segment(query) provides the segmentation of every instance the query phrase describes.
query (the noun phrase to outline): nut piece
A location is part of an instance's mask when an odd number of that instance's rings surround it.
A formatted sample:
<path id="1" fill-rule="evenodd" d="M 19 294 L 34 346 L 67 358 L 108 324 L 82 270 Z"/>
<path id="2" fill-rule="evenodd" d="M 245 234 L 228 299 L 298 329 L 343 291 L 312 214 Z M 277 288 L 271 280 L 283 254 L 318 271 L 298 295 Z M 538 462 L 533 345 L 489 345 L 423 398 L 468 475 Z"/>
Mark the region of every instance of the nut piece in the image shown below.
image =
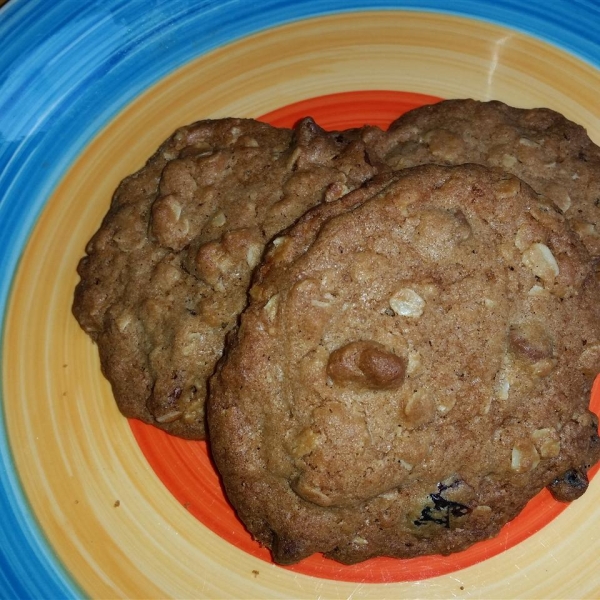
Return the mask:
<path id="1" fill-rule="evenodd" d="M 360 536 L 356 536 L 352 541 L 352 543 L 361 546 L 368 545 L 368 541 L 364 538 Z"/>
<path id="2" fill-rule="evenodd" d="M 432 421 L 435 416 L 436 406 L 432 398 L 421 389 L 411 395 L 404 408 L 404 415 L 407 427 L 418 427 Z"/>
<path id="3" fill-rule="evenodd" d="M 346 386 L 354 386 L 374 390 L 385 390 L 398 388 L 403 384 L 406 370 L 406 360 L 390 352 L 381 344 L 371 341 L 357 341 L 348 344 L 332 352 L 329 358 L 327 366 L 327 374 L 336 384 Z"/>
<path id="4" fill-rule="evenodd" d="M 267 301 L 263 309 L 268 319 L 271 324 L 274 320 L 279 306 L 279 294 L 275 294 Z"/>
<path id="5" fill-rule="evenodd" d="M 543 287 L 536 284 L 536 285 L 532 286 L 528 293 L 529 296 L 542 296 L 547 292 Z"/>
<path id="6" fill-rule="evenodd" d="M 420 317 L 423 313 L 425 304 L 425 300 L 420 295 L 410 288 L 402 288 L 391 297 L 389 301 L 390 306 L 397 315 L 416 318 Z"/>
<path id="7" fill-rule="evenodd" d="M 158 198 L 152 206 L 152 230 L 158 241 L 161 246 L 171 248 L 176 251 L 180 251 L 190 240 L 189 232 L 190 228 L 189 220 L 182 215 L 183 207 L 177 198 L 173 195 L 169 195 Z"/>
<path id="8" fill-rule="evenodd" d="M 246 261 L 249 267 L 252 269 L 257 266 L 260 260 L 262 254 L 262 250 L 263 250 L 261 246 L 256 244 L 252 244 L 248 246 L 246 254 Z"/>
<path id="9" fill-rule="evenodd" d="M 557 206 L 563 213 L 568 211 L 572 204 L 572 200 L 567 190 L 559 185 L 554 184 L 550 186 L 546 193 L 552 200 L 555 206 Z"/>
<path id="10" fill-rule="evenodd" d="M 521 137 L 519 140 L 519 144 L 528 147 L 539 147 L 539 144 L 533 140 L 530 139 L 525 137 Z"/>
<path id="11" fill-rule="evenodd" d="M 128 311 L 123 311 L 115 320 L 115 322 L 119 331 L 122 333 L 124 332 L 134 319 L 134 315 Z"/>
<path id="12" fill-rule="evenodd" d="M 199 277 L 208 284 L 214 287 L 217 287 L 222 277 L 228 270 L 233 268 L 234 264 L 232 259 L 226 251 L 223 244 L 218 241 L 212 241 L 200 246 L 195 257 L 195 266 Z"/>
<path id="13" fill-rule="evenodd" d="M 434 129 L 426 133 L 423 137 L 424 141 L 428 144 L 430 152 L 437 158 L 450 161 L 454 159 L 464 151 L 464 143 L 461 137 L 450 131 L 445 129 Z"/>
<path id="14" fill-rule="evenodd" d="M 531 219 L 527 222 L 522 224 L 517 231 L 515 236 L 514 243 L 516 247 L 519 251 L 524 252 L 534 243 L 539 242 L 544 236 L 544 232 L 537 222 Z"/>
<path id="15" fill-rule="evenodd" d="M 511 382 L 509 378 L 509 373 L 507 369 L 508 363 L 508 358 L 506 355 L 504 358 L 504 364 L 502 368 L 496 373 L 494 387 L 494 392 L 496 397 L 501 400 L 507 400 L 509 396 L 511 386 Z"/>
<path id="16" fill-rule="evenodd" d="M 242 135 L 239 139 L 238 137 L 238 143 L 244 147 L 249 148 L 257 148 L 260 146 L 258 141 L 254 138 L 250 136 L 246 135 Z"/>
<path id="17" fill-rule="evenodd" d="M 411 471 L 413 470 L 414 466 L 414 465 L 408 462 L 403 459 L 399 459 L 398 462 L 403 468 L 410 472 Z"/>
<path id="18" fill-rule="evenodd" d="M 512 168 L 514 167 L 518 159 L 514 156 L 506 153 L 502 156 L 501 161 L 501 165 L 508 171 Z"/>
<path id="19" fill-rule="evenodd" d="M 533 272 L 534 275 L 538 277 L 543 281 L 547 283 L 552 283 L 559 273 L 559 266 L 554 256 L 549 248 L 545 244 L 539 243 L 534 243 L 522 254 L 522 263 Z"/>
<path id="20" fill-rule="evenodd" d="M 156 416 L 156 421 L 159 423 L 164 424 L 173 422 L 179 419 L 182 415 L 184 411 L 177 409 L 168 412 L 162 415 Z"/>
<path id="21" fill-rule="evenodd" d="M 479 505 L 474 508 L 471 514 L 470 523 L 476 527 L 483 527 L 488 524 L 492 517 L 493 513 L 491 507 L 484 505 Z"/>
<path id="22" fill-rule="evenodd" d="M 215 227 L 222 227 L 227 221 L 226 216 L 223 211 L 220 211 L 216 213 L 212 219 L 211 224 Z"/>
<path id="23" fill-rule="evenodd" d="M 302 154 L 302 150 L 300 147 L 296 147 L 291 154 L 288 159 L 286 166 L 289 171 L 295 170 L 297 164 Z"/>
<path id="24" fill-rule="evenodd" d="M 588 346 L 582 353 L 579 358 L 578 365 L 580 369 L 587 377 L 594 378 L 600 373 L 600 344 L 593 344 L 595 345 Z"/>
<path id="25" fill-rule="evenodd" d="M 512 448 L 511 463 L 512 470 L 518 473 L 524 473 L 531 471 L 537 467 L 540 461 L 540 457 L 534 444 L 528 440 L 521 440 Z"/>
<path id="26" fill-rule="evenodd" d="M 318 443 L 318 436 L 311 428 L 306 428 L 296 437 L 291 453 L 296 458 L 300 458 L 312 452 L 316 447 Z"/>
<path id="27" fill-rule="evenodd" d="M 502 180 L 494 186 L 495 197 L 501 200 L 513 197 L 519 193 L 521 189 L 521 182 L 518 178 L 514 177 L 510 177 Z"/>
<path id="28" fill-rule="evenodd" d="M 408 354 L 407 375 L 416 376 L 422 372 L 423 368 L 422 355 L 417 351 L 410 351 Z"/>
<path id="29" fill-rule="evenodd" d="M 581 237 L 585 237 L 598 238 L 600 234 L 599 233 L 594 224 L 580 219 L 574 219 L 570 221 L 570 223 L 574 231 Z"/>
<path id="30" fill-rule="evenodd" d="M 538 429 L 533 432 L 532 437 L 535 445 L 539 453 L 542 458 L 553 458 L 558 456 L 560 452 L 560 440 L 557 431 L 553 428 L 544 428 L 542 429 Z"/>
<path id="31" fill-rule="evenodd" d="M 557 359 L 544 359 L 537 362 L 532 365 L 530 371 L 534 376 L 542 378 L 547 376 L 553 371 L 557 364 Z"/>

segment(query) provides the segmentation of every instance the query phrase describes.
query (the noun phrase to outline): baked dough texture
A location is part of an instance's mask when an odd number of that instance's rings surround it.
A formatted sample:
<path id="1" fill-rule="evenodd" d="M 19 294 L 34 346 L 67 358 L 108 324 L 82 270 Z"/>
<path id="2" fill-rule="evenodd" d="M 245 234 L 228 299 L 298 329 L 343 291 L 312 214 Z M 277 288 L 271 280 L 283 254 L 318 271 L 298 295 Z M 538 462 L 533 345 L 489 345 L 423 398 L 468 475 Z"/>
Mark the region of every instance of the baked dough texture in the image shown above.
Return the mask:
<path id="1" fill-rule="evenodd" d="M 244 306 L 251 273 L 260 260 L 266 241 L 317 203 L 335 199 L 378 173 L 368 155 L 366 141 L 384 132 L 371 128 L 326 133 L 307 117 L 293 129 L 278 128 L 250 119 L 225 119 L 202 121 L 176 130 L 143 168 L 120 183 L 104 221 L 89 243 L 78 268 L 81 280 L 76 289 L 73 307 L 75 318 L 98 345 L 103 373 L 110 382 L 118 406 L 125 416 L 140 419 L 175 435 L 193 439 L 204 439 L 207 380 L 222 352 L 226 333 L 233 327 Z"/>
<path id="2" fill-rule="evenodd" d="M 288 565 L 317 552 L 347 564 L 378 556 L 406 557 L 455 552 L 494 535 L 546 486 L 562 501 L 572 501 L 587 488 L 587 469 L 600 458 L 597 418 L 588 409 L 591 386 L 600 368 L 600 294 L 588 253 L 559 210 L 515 176 L 476 165 L 448 166 L 427 165 L 380 176 L 338 200 L 317 206 L 273 240 L 255 276 L 250 301 L 211 382 L 208 421 L 212 452 L 230 501 L 252 535 L 272 551 L 275 562 Z"/>
<path id="3" fill-rule="evenodd" d="M 587 247 L 598 272 L 600 261 L 600 152 L 581 127 L 549 109 L 517 109 L 496 101 L 452 100 L 412 110 L 394 122 L 387 133 L 373 127 L 327 134 L 310 119 L 304 119 L 293 129 L 276 128 L 250 119 L 225 119 L 202 121 L 177 130 L 140 171 L 125 179 L 115 193 L 108 214 L 88 246 L 78 269 L 81 280 L 76 290 L 73 311 L 81 325 L 97 344 L 103 369 L 123 414 L 152 424 L 172 434 L 190 439 L 204 439 L 207 383 L 222 352 L 225 338 L 244 306 L 251 273 L 260 260 L 266 242 L 317 203 L 333 201 L 380 172 L 427 163 L 455 164 L 478 163 L 517 175 L 558 208 Z"/>
<path id="4" fill-rule="evenodd" d="M 476 163 L 510 172 L 525 181 L 537 192 L 550 199 L 566 217 L 595 260 L 600 262 L 600 149 L 589 137 L 585 129 L 557 112 L 546 108 L 515 108 L 499 101 L 482 102 L 470 99 L 456 99 L 420 107 L 404 114 L 391 124 L 386 141 L 386 162 L 396 169 L 430 163 L 449 165 Z"/>

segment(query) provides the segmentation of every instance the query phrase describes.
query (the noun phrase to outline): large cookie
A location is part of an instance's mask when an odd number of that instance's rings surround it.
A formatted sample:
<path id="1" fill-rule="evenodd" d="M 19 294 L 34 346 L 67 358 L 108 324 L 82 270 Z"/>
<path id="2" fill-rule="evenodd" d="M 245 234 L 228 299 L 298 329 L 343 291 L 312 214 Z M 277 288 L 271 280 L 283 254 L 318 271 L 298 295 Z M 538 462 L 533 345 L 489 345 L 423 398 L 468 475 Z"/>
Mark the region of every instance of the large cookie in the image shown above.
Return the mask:
<path id="1" fill-rule="evenodd" d="M 592 383 L 600 368 L 600 294 L 586 250 L 560 213 L 515 177 L 474 165 L 447 167 L 429 165 L 379 177 L 337 201 L 311 209 L 294 227 L 273 240 L 251 290 L 251 300 L 211 383 L 208 419 L 212 452 L 229 498 L 254 538 L 271 549 L 276 562 L 291 563 L 318 552 L 347 564 L 380 555 L 399 557 L 455 552 L 493 535 L 545 486 L 561 501 L 573 500 L 587 489 L 587 469 L 600 458 L 597 418 L 587 409 Z"/>
<path id="2" fill-rule="evenodd" d="M 363 139 L 383 134 L 376 128 L 326 133 L 310 119 L 304 119 L 293 130 L 276 128 L 253 120 L 225 119 L 199 122 L 176 131 L 139 172 L 125 179 L 118 188 L 103 223 L 89 243 L 77 270 L 82 278 L 76 289 L 73 311 L 84 330 L 97 342 L 104 374 L 110 381 L 118 406 L 126 416 L 140 419 L 181 437 L 201 439 L 205 436 L 204 405 L 208 380 L 223 349 L 225 335 L 233 326 L 245 303 L 251 271 L 260 259 L 267 240 L 318 202 L 332 200 L 371 177 L 378 170 L 370 162 Z"/>
<path id="3" fill-rule="evenodd" d="M 594 258 L 600 260 L 600 148 L 591 141 L 584 128 L 556 112 L 546 108 L 526 109 L 515 108 L 498 101 L 482 102 L 467 100 L 450 100 L 418 108 L 403 115 L 390 126 L 386 161 L 396 169 L 429 163 L 452 165 L 467 163 L 476 163 L 505 170 L 519 177 L 548 198 L 563 212 Z"/>

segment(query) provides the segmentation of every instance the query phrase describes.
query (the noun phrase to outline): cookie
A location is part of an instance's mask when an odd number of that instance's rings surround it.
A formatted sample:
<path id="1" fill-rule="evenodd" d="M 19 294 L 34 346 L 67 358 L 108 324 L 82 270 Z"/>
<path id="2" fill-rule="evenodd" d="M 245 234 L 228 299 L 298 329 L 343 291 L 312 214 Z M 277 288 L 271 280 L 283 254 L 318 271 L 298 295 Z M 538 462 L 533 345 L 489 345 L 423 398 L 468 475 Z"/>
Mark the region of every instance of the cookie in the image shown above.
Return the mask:
<path id="1" fill-rule="evenodd" d="M 375 128 L 326 133 L 307 117 L 292 130 L 279 128 L 248 119 L 205 120 L 175 131 L 143 168 L 120 183 L 104 221 L 89 243 L 78 268 L 81 279 L 75 292 L 73 312 L 82 327 L 97 344 L 103 371 L 110 383 L 122 414 L 150 423 L 172 434 L 197 440 L 205 437 L 204 406 L 208 380 L 222 351 L 225 337 L 244 307 L 251 271 L 259 261 L 266 241 L 318 202 L 331 201 L 374 175 L 378 168 L 371 164 L 363 139 L 383 133 Z"/>
<path id="2" fill-rule="evenodd" d="M 380 176 L 336 201 L 313 208 L 290 229 L 274 239 L 256 273 L 248 305 L 211 382 L 208 420 L 212 453 L 232 505 L 254 538 L 270 549 L 276 563 L 290 564 L 317 552 L 346 564 L 378 556 L 407 557 L 455 552 L 494 535 L 546 486 L 560 500 L 571 501 L 586 491 L 588 468 L 600 458 L 597 417 L 587 410 L 592 383 L 600 368 L 600 321 L 599 292 L 588 253 L 561 214 L 518 178 L 476 165 L 449 167 L 429 165 Z"/>
<path id="3" fill-rule="evenodd" d="M 549 198 L 567 218 L 595 260 L 600 260 L 600 148 L 591 141 L 584 128 L 552 110 L 544 108 L 522 109 L 511 107 L 499 101 L 482 102 L 467 99 L 445 101 L 415 109 L 403 115 L 391 125 L 389 131 L 386 161 L 396 169 L 429 163 L 449 165 L 476 163 L 505 170 L 527 182 L 535 191 Z"/>

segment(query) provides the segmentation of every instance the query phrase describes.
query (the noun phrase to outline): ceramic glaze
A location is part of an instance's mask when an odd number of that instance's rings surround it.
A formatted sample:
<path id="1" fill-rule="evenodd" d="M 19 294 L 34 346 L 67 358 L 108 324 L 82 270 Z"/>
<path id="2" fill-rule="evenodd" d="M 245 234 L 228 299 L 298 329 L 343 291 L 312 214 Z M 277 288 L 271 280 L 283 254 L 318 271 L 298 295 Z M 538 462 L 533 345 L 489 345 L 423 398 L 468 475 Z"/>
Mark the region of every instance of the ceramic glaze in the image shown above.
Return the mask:
<path id="1" fill-rule="evenodd" d="M 600 8 L 590 1 L 541 2 L 461 1 L 450 11 L 442 1 L 265 1 L 258 5 L 241 1 L 151 0 L 55 1 L 11 0 L 0 9 L 0 287 L 2 377 L 0 437 L 0 597 L 273 597 L 384 598 L 506 597 L 509 588 L 511 597 L 599 597 L 600 585 L 595 559 L 600 551 L 600 537 L 590 534 L 590 524 L 599 518 L 600 481 L 595 476 L 587 493 L 567 510 L 552 515 L 530 512 L 528 523 L 508 546 L 461 562 L 456 557 L 410 565 L 381 558 L 350 571 L 316 562 L 289 570 L 272 565 L 265 554 L 230 537 L 233 516 L 220 510 L 224 499 L 204 446 L 169 440 L 174 466 L 157 465 L 149 450 L 158 443 L 138 424 L 129 424 L 116 410 L 109 386 L 101 374 L 96 350 L 70 314 L 76 264 L 107 208 L 118 181 L 138 168 L 176 127 L 203 118 L 228 116 L 259 117 L 284 125 L 301 110 L 312 108 L 327 127 L 357 125 L 366 120 L 383 126 L 408 105 L 439 97 L 495 98 L 521 107 L 547 106 L 584 125 L 593 139 L 600 144 L 600 111 L 597 102 L 600 43 L 589 34 L 591 24 L 600 22 Z M 198 499 L 194 478 L 207 482 L 206 496 Z M 598 413 L 600 396 L 597 383 L 592 406 Z M 577 555 L 577 579 L 568 563 Z"/>

